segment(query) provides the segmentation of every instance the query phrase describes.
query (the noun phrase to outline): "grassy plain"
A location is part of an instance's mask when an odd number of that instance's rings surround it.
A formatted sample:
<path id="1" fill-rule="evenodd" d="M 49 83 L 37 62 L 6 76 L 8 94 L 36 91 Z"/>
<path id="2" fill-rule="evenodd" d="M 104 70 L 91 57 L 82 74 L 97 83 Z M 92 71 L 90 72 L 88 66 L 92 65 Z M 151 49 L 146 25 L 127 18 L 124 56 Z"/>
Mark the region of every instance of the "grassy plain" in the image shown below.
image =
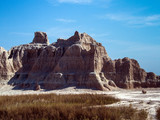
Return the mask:
<path id="1" fill-rule="evenodd" d="M 68 95 L 44 94 L 41 94 L 43 95 L 29 95 L 7 96 L 0 96 L 0 120 L 31 120 L 122 120 L 126 119 L 135 120 L 144 120 L 147 118 L 147 114 L 144 110 L 139 111 L 130 107 L 106 107 L 103 105 L 111 104 L 119 101 L 120 100 L 113 97 L 105 95 L 90 94 Z"/>

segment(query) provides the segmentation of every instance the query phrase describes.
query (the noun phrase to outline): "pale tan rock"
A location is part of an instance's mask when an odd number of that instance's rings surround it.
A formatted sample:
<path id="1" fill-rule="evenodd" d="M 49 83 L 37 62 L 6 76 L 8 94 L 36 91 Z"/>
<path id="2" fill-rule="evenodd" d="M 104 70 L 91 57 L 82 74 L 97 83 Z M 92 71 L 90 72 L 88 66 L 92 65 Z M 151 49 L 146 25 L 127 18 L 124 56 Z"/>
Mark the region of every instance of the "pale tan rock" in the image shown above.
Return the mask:
<path id="1" fill-rule="evenodd" d="M 9 79 L 9 84 L 21 87 L 22 88 L 33 89 L 37 88 L 48 89 L 57 89 L 70 86 L 85 87 L 92 89 L 105 90 L 111 90 L 118 87 L 124 88 L 147 87 L 160 87 L 160 78 L 153 73 L 147 73 L 142 69 L 140 67 L 137 61 L 133 59 L 126 58 L 115 60 L 111 60 L 106 51 L 104 47 L 87 34 L 85 33 L 80 33 L 76 31 L 74 35 L 68 39 L 58 39 L 57 42 L 53 43 L 49 45 L 47 34 L 43 32 L 36 32 L 32 43 L 18 46 L 14 47 L 8 52 L 1 48 L 0 49 L 0 76 L 9 75 L 10 73 L 15 74 L 12 78 L 5 77 L 5 80 Z"/>
<path id="2" fill-rule="evenodd" d="M 15 73 L 14 78 L 13 76 L 11 80 L 10 78 L 9 84 L 16 84 L 16 85 L 18 84 L 25 83 L 25 82 L 30 84 L 31 80 L 30 82 L 26 82 L 27 78 L 28 80 L 29 72 L 30 72 L 32 68 L 35 63 L 35 62 L 38 58 L 40 54 L 47 45 L 45 44 L 41 44 L 38 43 L 34 44 L 27 44 L 14 47 L 9 51 L 10 54 L 8 58 L 12 61 L 12 64 L 14 68 Z"/>
<path id="3" fill-rule="evenodd" d="M 4 48 L 0 47 L 0 81 L 4 80 L 8 80 L 12 77 L 13 77 L 14 73 L 14 69 L 12 64 L 11 61 L 11 60 L 8 59 L 9 56 L 8 53 Z"/>

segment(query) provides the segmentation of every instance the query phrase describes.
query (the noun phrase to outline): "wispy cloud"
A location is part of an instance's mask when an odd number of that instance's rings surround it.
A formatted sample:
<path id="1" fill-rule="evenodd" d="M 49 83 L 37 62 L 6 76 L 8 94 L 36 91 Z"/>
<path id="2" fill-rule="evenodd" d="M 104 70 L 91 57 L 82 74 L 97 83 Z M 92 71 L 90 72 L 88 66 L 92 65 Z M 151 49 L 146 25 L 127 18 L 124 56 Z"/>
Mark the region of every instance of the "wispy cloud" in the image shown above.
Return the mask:
<path id="1" fill-rule="evenodd" d="M 160 45 L 154 44 L 150 44 L 138 42 L 129 41 L 117 40 L 108 39 L 108 40 L 106 39 L 104 43 L 107 44 L 109 44 L 115 46 L 120 46 L 123 48 L 119 49 L 119 47 L 116 48 L 120 50 L 117 52 L 126 53 L 135 52 L 133 53 L 139 52 L 143 53 L 144 52 L 148 52 L 148 53 L 152 51 L 156 52 L 155 51 L 158 53 L 159 50 L 160 52 Z"/>
<path id="2" fill-rule="evenodd" d="M 93 37 L 98 38 L 109 36 L 109 33 L 105 33 L 97 34 L 91 33 L 93 34 L 89 34 Z"/>
<path id="3" fill-rule="evenodd" d="M 61 22 L 68 23 L 72 23 L 77 21 L 71 19 L 67 19 L 59 18 L 61 19 L 56 19 L 56 21 Z"/>
<path id="4" fill-rule="evenodd" d="M 107 8 L 111 5 L 109 4 L 114 0 L 46 0 L 47 2 L 55 6 L 59 6 L 61 4 L 71 4 L 75 5 L 73 4 L 84 5 L 89 5 L 98 6 L 102 8 Z"/>
<path id="5" fill-rule="evenodd" d="M 93 1 L 91 0 L 58 0 L 59 3 L 75 3 L 79 4 L 90 3 Z"/>
<path id="6" fill-rule="evenodd" d="M 31 36 L 35 34 L 31 33 L 21 32 L 10 32 L 10 34 L 14 35 L 27 36 Z"/>
<path id="7" fill-rule="evenodd" d="M 56 5 L 58 3 L 65 3 L 78 4 L 88 4 L 92 3 L 93 0 L 46 0 L 50 3 Z"/>
<path id="8" fill-rule="evenodd" d="M 135 26 L 139 27 L 138 26 L 144 27 L 142 26 L 153 26 L 160 25 L 160 14 L 153 15 L 147 16 L 136 16 L 125 14 L 107 14 L 103 16 L 100 17 L 104 19 L 108 19 L 116 21 L 123 22 L 129 25 Z"/>

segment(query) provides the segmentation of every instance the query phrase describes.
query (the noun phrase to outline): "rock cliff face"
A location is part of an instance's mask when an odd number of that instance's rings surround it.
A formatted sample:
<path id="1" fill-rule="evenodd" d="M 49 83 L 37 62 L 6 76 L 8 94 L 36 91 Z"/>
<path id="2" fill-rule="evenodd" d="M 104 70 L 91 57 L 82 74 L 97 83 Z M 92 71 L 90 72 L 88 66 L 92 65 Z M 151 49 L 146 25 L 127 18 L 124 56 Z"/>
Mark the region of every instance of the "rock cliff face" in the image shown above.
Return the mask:
<path id="1" fill-rule="evenodd" d="M 151 72 L 149 73 L 145 72 L 145 70 L 141 68 L 140 68 L 139 64 L 136 60 L 127 58 L 122 58 L 124 59 L 120 59 L 112 61 L 106 62 L 103 69 L 104 74 L 107 79 L 111 79 L 115 82 L 118 87 L 125 88 L 131 88 L 148 87 L 160 87 L 160 79 L 155 74 Z"/>
<path id="2" fill-rule="evenodd" d="M 142 69 L 140 67 L 137 61 L 133 59 L 126 58 L 115 60 L 111 60 L 108 55 L 104 47 L 87 34 L 85 33 L 81 34 L 76 31 L 74 35 L 68 39 L 58 39 L 57 42 L 53 43 L 49 45 L 47 34 L 43 32 L 35 32 L 35 36 L 33 40 L 30 44 L 22 45 L 14 47 L 8 52 L 1 48 L 0 49 L 0 81 L 5 80 L 9 82 L 7 83 L 13 85 L 17 88 L 40 89 L 40 88 L 47 89 L 55 89 L 70 86 L 85 87 L 93 89 L 106 90 L 111 90 L 117 87 L 127 88 L 142 87 L 160 87 L 160 78 L 153 73 L 147 73 Z"/>
<path id="3" fill-rule="evenodd" d="M 14 76 L 14 71 L 15 73 L 14 68 L 12 62 L 13 61 L 8 59 L 9 54 L 8 53 L 4 48 L 0 47 L 0 81 L 7 80 L 8 80 L 12 77 Z"/>

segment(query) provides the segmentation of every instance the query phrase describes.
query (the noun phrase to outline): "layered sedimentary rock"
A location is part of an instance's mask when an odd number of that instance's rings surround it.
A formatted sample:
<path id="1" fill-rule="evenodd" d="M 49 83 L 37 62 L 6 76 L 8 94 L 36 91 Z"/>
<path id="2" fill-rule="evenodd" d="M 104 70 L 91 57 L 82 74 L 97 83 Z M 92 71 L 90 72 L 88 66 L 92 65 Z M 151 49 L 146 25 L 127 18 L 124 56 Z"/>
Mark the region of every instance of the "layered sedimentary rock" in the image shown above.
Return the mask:
<path id="1" fill-rule="evenodd" d="M 70 86 L 85 87 L 93 89 L 105 90 L 109 90 L 113 89 L 117 87 L 127 88 L 140 87 L 159 87 L 160 78 L 153 73 L 147 73 L 142 69 L 140 67 L 137 61 L 133 59 L 126 58 L 115 60 L 111 60 L 106 51 L 104 47 L 87 34 L 85 33 L 81 34 L 76 31 L 74 35 L 68 39 L 58 39 L 57 42 L 53 43 L 49 45 L 47 34 L 43 32 L 35 32 L 35 37 L 31 43 L 14 47 L 8 52 L 1 48 L 0 51 L 0 80 L 6 80 L 9 84 L 14 85 L 19 88 L 40 89 L 40 88 L 47 89 L 55 89 Z"/>
<path id="2" fill-rule="evenodd" d="M 124 59 L 120 59 L 112 61 L 106 62 L 104 66 L 103 70 L 107 79 L 112 79 L 116 84 L 118 86 L 122 88 L 129 88 L 146 87 L 160 87 L 160 79 L 153 73 L 152 72 L 148 73 L 143 69 L 139 67 L 141 66 L 139 64 L 136 60 L 127 58 L 122 58 Z"/>
<path id="3" fill-rule="evenodd" d="M 8 59 L 9 54 L 8 53 L 4 48 L 0 47 L 0 79 L 1 81 L 5 80 L 9 80 L 12 76 L 13 77 L 15 70 L 14 72 L 14 68 L 11 60 Z"/>

